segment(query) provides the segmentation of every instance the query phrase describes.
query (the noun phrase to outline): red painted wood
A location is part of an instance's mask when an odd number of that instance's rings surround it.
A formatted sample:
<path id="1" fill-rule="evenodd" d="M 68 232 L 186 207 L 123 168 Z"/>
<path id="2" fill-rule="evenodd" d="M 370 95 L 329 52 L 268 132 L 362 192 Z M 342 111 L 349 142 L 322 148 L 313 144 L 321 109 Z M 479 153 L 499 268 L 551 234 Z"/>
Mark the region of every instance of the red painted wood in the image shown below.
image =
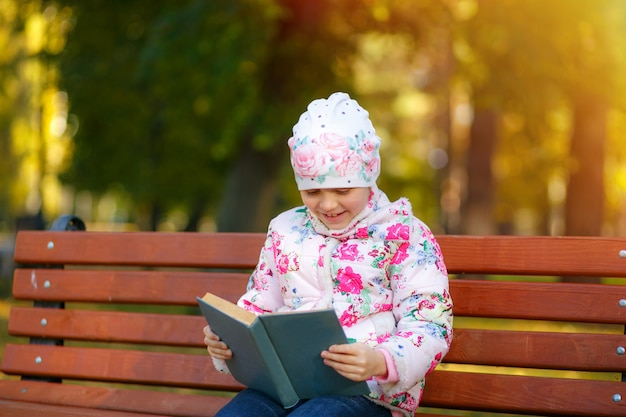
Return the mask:
<path id="1" fill-rule="evenodd" d="M 444 361 L 448 363 L 477 364 L 483 365 L 590 371 L 626 372 L 626 356 L 616 354 L 616 346 L 626 346 L 626 336 L 622 334 L 584 334 L 508 331 L 500 330 L 456 329 L 452 348 Z M 13 308 L 9 319 L 9 333 L 16 336 L 109 342 L 198 347 L 204 349 L 201 330 L 206 324 L 204 317 L 174 315 L 97 311 L 61 310 L 42 308 Z M 46 326 L 40 324 L 45 320 Z"/>
<path id="2" fill-rule="evenodd" d="M 605 416 L 622 417 L 626 415 L 626 401 L 615 402 L 611 399 L 617 394 L 626 399 L 626 384 L 621 382 L 601 381 L 508 375 L 484 374 L 460 372 L 436 371 L 427 378 L 425 391 L 421 405 L 425 407 L 437 407 L 468 410 L 475 410 L 536 415 L 580 416 L 599 417 Z"/>
<path id="3" fill-rule="evenodd" d="M 232 301 L 236 301 L 245 291 L 250 273 L 229 273 L 186 271 L 173 271 L 153 270 L 149 271 L 123 270 L 71 270 L 26 268 L 16 270 L 14 275 L 13 290 L 14 298 L 23 300 L 70 301 L 108 303 L 163 304 L 197 306 L 195 296 L 203 296 L 207 290 L 215 292 Z"/>
<path id="4" fill-rule="evenodd" d="M 213 233 L 105 232 L 57 232 L 23 231 L 18 234 L 15 251 L 15 260 L 20 263 L 87 264 L 113 264 L 128 265 L 220 267 L 254 268 L 264 238 L 264 234 L 228 233 L 221 234 Z M 497 236 L 455 236 L 443 235 L 438 237 L 450 273 L 483 274 L 541 275 L 577 275 L 626 277 L 626 258 L 619 257 L 619 251 L 626 249 L 625 239 L 597 237 Z"/>
<path id="5" fill-rule="evenodd" d="M 9 334 L 16 336 L 57 339 L 123 343 L 197 347 L 204 348 L 202 329 L 207 324 L 203 316 L 163 314 L 132 313 L 113 311 L 68 310 L 60 309 L 15 307 L 10 311 L 9 326 Z"/>
<path id="6" fill-rule="evenodd" d="M 192 388 L 211 388 L 231 391 L 243 388 L 231 376 L 218 373 L 213 367 L 210 357 L 199 350 L 197 354 L 95 348 L 64 347 L 44 345 L 28 345 L 6 344 L 1 370 L 8 374 L 32 375 L 49 377 L 54 376 L 70 379 L 103 381 Z"/>
<path id="7" fill-rule="evenodd" d="M 454 311 L 457 316 L 526 319 L 622 324 L 626 323 L 626 308 L 619 305 L 621 299 L 626 299 L 626 286 L 618 285 L 558 283 L 451 280 L 451 293 L 454 303 Z"/>
<path id="8" fill-rule="evenodd" d="M 72 406 L 61 406 L 38 403 L 29 403 L 18 401 L 10 401 L 0 399 L 0 416 L 3 417 L 98 417 L 168 417 L 161 414 L 157 415 L 153 414 L 141 414 L 104 410 L 90 409 Z"/>
<path id="9" fill-rule="evenodd" d="M 565 275 L 580 275 L 602 277 L 626 277 L 626 259 L 619 256 L 620 250 L 626 250 L 626 240 L 622 238 L 592 237 L 516 236 L 455 236 L 443 235 L 437 237 L 447 266 L 452 273 L 481 274 L 542 275 L 560 276 Z"/>
<path id="10" fill-rule="evenodd" d="M 16 299 L 29 300 L 97 302 L 111 303 L 170 304 L 196 306 L 195 296 L 203 296 L 206 291 L 215 292 L 235 302 L 245 290 L 249 275 L 245 273 L 223 273 L 163 271 L 90 270 L 19 269 L 15 271 L 13 292 Z M 626 298 L 626 286 L 616 285 L 523 282 L 506 282 L 459 280 L 453 279 L 450 283 L 455 315 L 461 316 L 551 320 L 622 324 L 626 322 L 626 308 L 619 307 L 619 301 Z"/>
<path id="11" fill-rule="evenodd" d="M 626 356 L 615 353 L 618 346 L 626 346 L 626 336 L 622 334 L 589 334 L 533 332 L 497 330 L 456 329 L 451 350 L 445 358 L 445 362 L 497 366 L 588 371 L 626 372 Z"/>
<path id="12" fill-rule="evenodd" d="M 154 232 L 76 232 L 24 231 L 17 234 L 15 250 L 15 261 L 20 263 L 81 264 L 103 264 L 153 266 L 175 266 L 226 268 L 253 268 L 257 262 L 260 251 L 264 241 L 264 234 L 228 233 L 176 233 Z"/>
<path id="13" fill-rule="evenodd" d="M 193 394 L 158 391 L 120 389 L 108 387 L 89 386 L 73 384 L 55 384 L 52 390 L 49 383 L 32 381 L 0 380 L 0 391 L 4 399 L 11 400 L 11 402 L 0 400 L 0 416 L 24 416 L 28 417 L 57 416 L 74 416 L 64 408 L 56 414 L 52 412 L 59 406 L 66 406 L 82 407 L 77 412 L 76 417 L 89 416 L 101 416 L 106 417 L 115 410 L 123 414 L 111 414 L 111 417 L 145 417 L 134 413 L 147 413 L 151 415 L 178 417 L 211 417 L 230 399 L 226 396 L 222 397 L 199 394 Z M 4 414 L 5 407 L 9 407 L 10 403 L 15 414 Z"/>

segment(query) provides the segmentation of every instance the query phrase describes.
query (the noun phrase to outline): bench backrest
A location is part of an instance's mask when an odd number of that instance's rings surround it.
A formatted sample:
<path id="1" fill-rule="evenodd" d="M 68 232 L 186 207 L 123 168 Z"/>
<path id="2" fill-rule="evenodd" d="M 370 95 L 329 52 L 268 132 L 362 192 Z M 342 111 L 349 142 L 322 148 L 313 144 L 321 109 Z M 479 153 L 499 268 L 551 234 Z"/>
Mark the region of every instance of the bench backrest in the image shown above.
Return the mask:
<path id="1" fill-rule="evenodd" d="M 9 321 L 10 334 L 31 338 L 31 345 L 8 344 L 2 362 L 3 373 L 68 381 L 106 381 L 110 383 L 173 387 L 195 397 L 195 389 L 237 391 L 242 387 L 232 379 L 214 371 L 203 345 L 201 331 L 205 323 L 196 306 L 195 297 L 210 290 L 234 302 L 244 291 L 249 273 L 256 263 L 264 237 L 260 234 L 51 232 L 19 232 L 14 257 L 21 266 L 15 270 L 13 294 L 16 299 L 34 301 L 34 306 L 26 305 L 12 308 Z M 618 278 L 626 278 L 626 239 L 567 237 L 494 237 L 438 236 L 451 277 L 455 317 L 455 338 L 443 365 L 428 377 L 422 405 L 428 407 L 541 415 L 626 416 L 625 350 L 626 288 Z M 129 391 L 76 384 L 73 389 L 84 394 L 81 405 L 178 415 L 206 415 L 225 402 L 183 401 L 178 394 Z M 563 276 L 603 278 L 601 283 L 549 282 Z M 55 397 L 55 393 L 37 387 L 18 395 Z"/>

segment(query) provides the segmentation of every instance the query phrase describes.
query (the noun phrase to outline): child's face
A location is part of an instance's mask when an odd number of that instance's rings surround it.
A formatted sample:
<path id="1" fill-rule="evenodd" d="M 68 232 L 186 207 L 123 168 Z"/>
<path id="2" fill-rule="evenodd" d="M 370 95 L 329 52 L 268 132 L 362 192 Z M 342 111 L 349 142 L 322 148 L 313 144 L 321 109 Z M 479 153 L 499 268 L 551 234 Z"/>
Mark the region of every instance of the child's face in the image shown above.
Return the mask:
<path id="1" fill-rule="evenodd" d="M 366 206 L 368 202 L 370 194 L 370 188 L 366 187 L 359 188 L 341 188 L 304 190 L 300 192 L 302 200 L 309 210 L 326 225 L 329 229 L 338 230 L 345 228 L 355 216 L 361 212 Z"/>

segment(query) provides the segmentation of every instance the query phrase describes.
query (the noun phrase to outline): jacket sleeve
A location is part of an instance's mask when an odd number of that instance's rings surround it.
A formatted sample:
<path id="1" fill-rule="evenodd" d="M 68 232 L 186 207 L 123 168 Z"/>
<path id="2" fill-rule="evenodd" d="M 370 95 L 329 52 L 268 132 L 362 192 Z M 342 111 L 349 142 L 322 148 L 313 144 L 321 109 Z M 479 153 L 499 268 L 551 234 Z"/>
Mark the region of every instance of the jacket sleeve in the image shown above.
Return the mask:
<path id="1" fill-rule="evenodd" d="M 399 243 L 390 263 L 389 270 L 391 286 L 394 294 L 393 311 L 397 324 L 395 333 L 380 345 L 392 355 L 398 374 L 398 381 L 390 384 L 382 384 L 385 391 L 391 395 L 408 390 L 422 381 L 441 361 L 449 349 L 452 338 L 452 301 L 449 293 L 448 278 L 441 251 L 432 233 L 425 224 L 416 219 L 409 241 Z"/>
<path id="2" fill-rule="evenodd" d="M 278 272 L 276 267 L 275 254 L 280 246 L 280 238 L 278 234 L 274 232 L 273 223 L 271 221 L 264 245 L 261 250 L 258 263 L 249 280 L 247 287 L 246 293 L 241 296 L 238 302 L 239 306 L 258 314 L 278 311 L 284 304 L 278 277 Z"/>

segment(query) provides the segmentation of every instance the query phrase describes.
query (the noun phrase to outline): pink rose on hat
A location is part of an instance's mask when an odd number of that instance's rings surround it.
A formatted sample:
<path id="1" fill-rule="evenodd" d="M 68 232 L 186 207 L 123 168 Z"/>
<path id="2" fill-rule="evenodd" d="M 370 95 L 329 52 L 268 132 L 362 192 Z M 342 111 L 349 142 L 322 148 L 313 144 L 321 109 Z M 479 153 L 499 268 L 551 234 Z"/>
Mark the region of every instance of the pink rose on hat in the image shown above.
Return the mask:
<path id="1" fill-rule="evenodd" d="M 341 176 L 350 176 L 356 174 L 358 174 L 363 167 L 363 160 L 361 156 L 355 152 L 349 152 L 349 153 L 342 155 L 340 160 L 335 163 L 335 169 L 337 173 Z"/>
<path id="2" fill-rule="evenodd" d="M 346 137 L 335 133 L 322 133 L 317 140 L 313 140 L 318 144 L 326 149 L 333 159 L 340 159 L 344 155 L 350 152 L 350 145 Z"/>
<path id="3" fill-rule="evenodd" d="M 314 178 L 326 174 L 330 167 L 330 156 L 325 149 L 314 143 L 306 143 L 296 148 L 292 153 L 292 160 L 293 168 L 297 175 L 304 178 Z"/>

